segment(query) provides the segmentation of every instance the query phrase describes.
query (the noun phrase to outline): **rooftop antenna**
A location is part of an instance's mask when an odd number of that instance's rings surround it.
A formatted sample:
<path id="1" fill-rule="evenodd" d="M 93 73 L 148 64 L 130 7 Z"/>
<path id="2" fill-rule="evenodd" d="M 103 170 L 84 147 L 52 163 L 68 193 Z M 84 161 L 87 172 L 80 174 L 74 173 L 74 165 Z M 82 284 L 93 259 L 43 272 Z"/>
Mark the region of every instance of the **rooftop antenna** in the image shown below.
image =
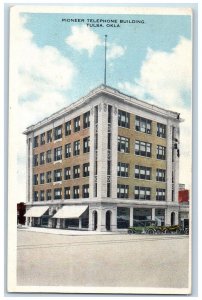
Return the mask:
<path id="1" fill-rule="evenodd" d="M 105 62 L 104 75 L 104 84 L 106 87 L 106 60 L 107 46 L 107 35 L 105 35 Z"/>

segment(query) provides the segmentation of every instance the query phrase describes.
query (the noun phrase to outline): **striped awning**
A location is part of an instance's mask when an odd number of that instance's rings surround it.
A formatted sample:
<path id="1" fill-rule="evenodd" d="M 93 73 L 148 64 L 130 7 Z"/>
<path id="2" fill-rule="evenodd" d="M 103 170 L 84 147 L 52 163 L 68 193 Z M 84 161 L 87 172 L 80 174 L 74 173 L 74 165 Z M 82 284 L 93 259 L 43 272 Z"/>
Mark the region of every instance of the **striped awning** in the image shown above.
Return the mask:
<path id="1" fill-rule="evenodd" d="M 56 214 L 51 218 L 60 218 L 65 219 L 78 218 L 85 212 L 88 207 L 88 205 L 67 205 L 65 206 L 64 206 L 56 212 Z"/>
<path id="2" fill-rule="evenodd" d="M 26 212 L 24 216 L 27 217 L 41 217 L 49 208 L 49 206 L 36 206 L 32 207 Z"/>

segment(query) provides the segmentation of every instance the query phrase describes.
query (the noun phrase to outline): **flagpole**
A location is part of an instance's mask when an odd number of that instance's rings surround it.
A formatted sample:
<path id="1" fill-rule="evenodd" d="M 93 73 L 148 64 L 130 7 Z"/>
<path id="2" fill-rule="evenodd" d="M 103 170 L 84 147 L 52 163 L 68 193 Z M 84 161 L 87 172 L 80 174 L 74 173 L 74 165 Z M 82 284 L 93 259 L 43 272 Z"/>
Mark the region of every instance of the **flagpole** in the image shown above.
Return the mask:
<path id="1" fill-rule="evenodd" d="M 106 87 L 106 60 L 107 46 L 107 35 L 105 35 L 105 62 L 104 75 L 104 84 Z"/>

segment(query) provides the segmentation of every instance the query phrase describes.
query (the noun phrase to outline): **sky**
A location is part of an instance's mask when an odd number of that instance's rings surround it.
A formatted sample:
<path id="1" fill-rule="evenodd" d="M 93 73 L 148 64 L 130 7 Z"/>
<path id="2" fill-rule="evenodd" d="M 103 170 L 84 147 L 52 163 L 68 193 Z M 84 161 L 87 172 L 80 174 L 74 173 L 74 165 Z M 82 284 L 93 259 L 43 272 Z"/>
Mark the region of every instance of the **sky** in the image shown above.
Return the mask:
<path id="1" fill-rule="evenodd" d="M 26 136 L 21 133 L 29 126 L 70 104 L 86 94 L 92 89 L 103 83 L 104 79 L 104 39 L 107 34 L 107 84 L 125 93 L 145 101 L 180 113 L 184 121 L 181 125 L 180 183 L 185 183 L 187 188 L 191 188 L 191 137 L 192 127 L 191 112 L 192 52 L 191 29 L 191 17 L 187 15 L 105 15 L 54 13 L 19 13 L 15 21 L 14 48 L 13 54 L 17 73 L 15 85 L 16 89 L 16 115 L 19 116 L 15 127 L 16 135 L 17 171 L 18 188 L 16 192 L 17 202 L 26 201 Z M 70 23 L 69 19 L 73 19 Z M 99 22 L 95 22 L 98 18 Z"/>

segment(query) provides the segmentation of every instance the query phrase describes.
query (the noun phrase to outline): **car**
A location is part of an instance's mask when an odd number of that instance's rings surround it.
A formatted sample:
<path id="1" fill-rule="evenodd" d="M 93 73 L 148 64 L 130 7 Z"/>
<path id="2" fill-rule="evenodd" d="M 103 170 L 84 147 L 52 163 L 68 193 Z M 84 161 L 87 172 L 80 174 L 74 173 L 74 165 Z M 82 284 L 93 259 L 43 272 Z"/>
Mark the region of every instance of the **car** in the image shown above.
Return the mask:
<path id="1" fill-rule="evenodd" d="M 157 233 L 170 234 L 182 234 L 184 233 L 180 225 L 174 225 L 170 226 L 158 226 L 156 229 Z"/>
<path id="2" fill-rule="evenodd" d="M 156 221 L 148 220 L 141 220 L 139 221 L 134 221 L 134 222 L 133 226 L 129 227 L 128 230 L 128 234 L 140 234 L 144 233 L 148 234 L 152 234 L 156 233 L 157 223 Z"/>

